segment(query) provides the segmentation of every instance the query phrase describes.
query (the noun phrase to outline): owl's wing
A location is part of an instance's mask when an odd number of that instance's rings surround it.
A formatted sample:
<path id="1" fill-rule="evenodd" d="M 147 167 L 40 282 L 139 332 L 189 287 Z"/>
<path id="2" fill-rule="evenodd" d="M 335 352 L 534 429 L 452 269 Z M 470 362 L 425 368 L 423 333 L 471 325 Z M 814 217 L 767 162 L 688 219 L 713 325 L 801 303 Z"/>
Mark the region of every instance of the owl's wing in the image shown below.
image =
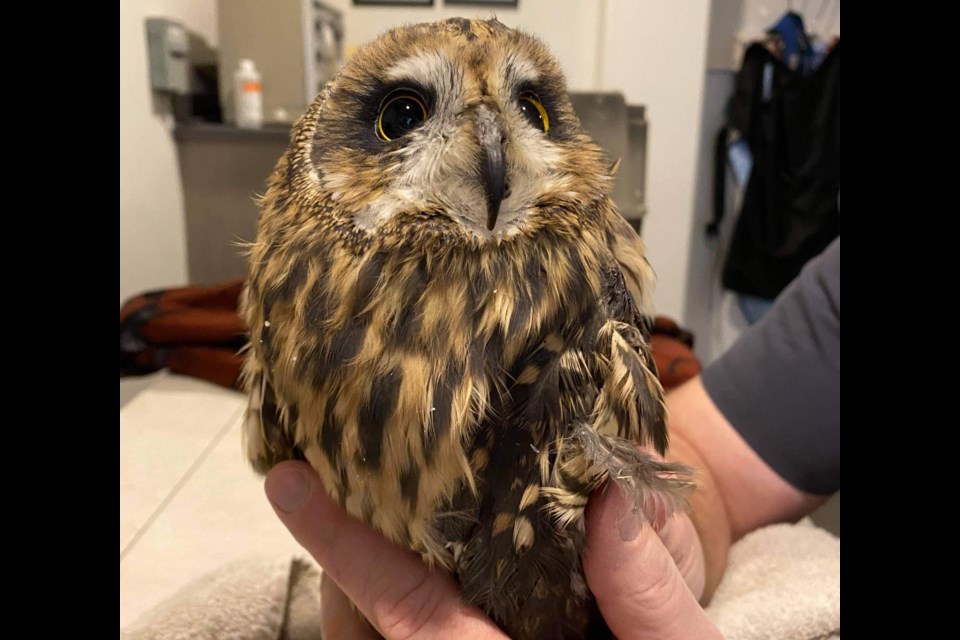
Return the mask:
<path id="1" fill-rule="evenodd" d="M 524 637 L 563 637 L 568 628 L 585 628 L 586 620 L 576 620 L 564 609 L 565 603 L 589 598 L 586 586 L 577 568 L 584 535 L 583 514 L 591 493 L 610 479 L 620 483 L 648 516 L 661 518 L 682 507 L 684 494 L 691 488 L 684 467 L 662 461 L 635 446 L 650 441 L 661 453 L 667 445 L 662 393 L 648 343 L 650 318 L 640 309 L 653 277 L 637 235 L 618 217 L 609 234 L 609 261 L 601 274 L 602 298 L 580 327 L 579 339 L 566 342 L 550 335 L 522 356 L 504 378 L 512 382 L 504 397 L 493 396 L 488 419 L 477 432 L 476 449 L 484 463 L 478 486 L 482 492 L 476 508 L 477 523 L 458 557 L 457 569 L 467 601 L 481 607 L 514 634 Z M 588 610 L 573 608 L 585 617 Z"/>
<path id="2" fill-rule="evenodd" d="M 651 444 L 662 456 L 668 444 L 663 393 L 657 374 L 649 340 L 652 321 L 649 299 L 654 277 L 652 270 L 644 255 L 642 240 L 619 215 L 611 214 L 611 231 L 607 240 L 616 263 L 607 267 L 601 275 L 607 321 L 601 328 L 597 343 L 598 381 L 601 391 L 596 407 L 600 419 L 596 425 L 604 430 L 606 420 L 613 420 L 617 427 L 614 434 L 638 444 Z"/>
<path id="3" fill-rule="evenodd" d="M 550 489 L 544 492 L 552 499 L 547 508 L 562 522 L 582 522 L 583 509 L 591 492 L 608 480 L 616 481 L 651 520 L 664 518 L 685 506 L 685 496 L 694 486 L 690 479 L 690 469 L 680 464 L 665 462 L 636 446 L 651 444 L 661 456 L 667 447 L 664 393 L 658 379 L 649 341 L 650 318 L 648 300 L 653 278 L 652 270 L 643 255 L 643 245 L 638 236 L 618 214 L 610 210 L 608 243 L 613 259 L 600 273 L 603 299 L 599 331 L 591 352 L 581 354 L 584 362 L 590 363 L 588 377 L 582 384 L 570 386 L 566 394 L 592 386 L 595 398 L 588 421 L 573 425 L 558 443 L 558 452 Z"/>
<path id="4" fill-rule="evenodd" d="M 643 242 L 631 226 L 616 211 L 610 210 L 608 214 L 608 228 L 607 243 L 623 276 L 623 280 L 635 309 L 647 319 L 652 320 L 652 290 L 656 279 L 653 270 L 645 256 L 645 251 Z M 630 318 L 623 318 L 624 321 L 631 322 Z"/>

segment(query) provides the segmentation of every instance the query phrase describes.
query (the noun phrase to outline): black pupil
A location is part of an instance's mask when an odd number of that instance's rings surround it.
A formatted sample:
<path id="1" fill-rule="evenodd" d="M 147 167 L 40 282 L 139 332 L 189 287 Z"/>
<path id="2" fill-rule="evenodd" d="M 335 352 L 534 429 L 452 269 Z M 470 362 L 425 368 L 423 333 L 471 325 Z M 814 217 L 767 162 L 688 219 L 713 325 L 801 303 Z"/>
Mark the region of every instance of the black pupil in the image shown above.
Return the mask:
<path id="1" fill-rule="evenodd" d="M 544 130 L 543 120 L 539 111 L 529 99 L 522 98 L 519 105 L 522 113 L 528 122 L 533 126 L 541 130 Z"/>
<path id="2" fill-rule="evenodd" d="M 384 110 L 381 117 L 381 125 L 383 133 L 388 139 L 395 139 L 404 135 L 416 127 L 424 121 L 423 109 L 415 99 L 407 97 L 400 97 L 391 101 Z"/>

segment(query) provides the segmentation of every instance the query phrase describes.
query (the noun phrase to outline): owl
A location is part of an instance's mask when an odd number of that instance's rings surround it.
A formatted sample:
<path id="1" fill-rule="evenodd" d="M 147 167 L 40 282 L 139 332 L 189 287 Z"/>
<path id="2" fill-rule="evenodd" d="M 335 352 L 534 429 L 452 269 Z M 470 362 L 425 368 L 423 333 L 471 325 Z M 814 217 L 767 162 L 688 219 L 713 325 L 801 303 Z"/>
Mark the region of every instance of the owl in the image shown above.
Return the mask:
<path id="1" fill-rule="evenodd" d="M 636 447 L 648 444 L 662 455 L 667 445 L 663 398 L 649 346 L 651 272 L 639 238 L 610 200 L 613 168 L 583 131 L 571 106 L 560 68 L 541 41 L 491 20 L 454 19 L 396 29 L 358 50 L 294 126 L 288 150 L 275 167 L 264 197 L 243 306 L 252 341 L 244 373 L 250 396 L 245 429 L 246 454 L 260 473 L 284 459 L 305 459 L 317 470 L 327 490 L 349 513 L 458 579 L 466 602 L 483 610 L 515 639 L 592 636 L 605 629 L 583 577 L 584 511 L 591 492 L 614 480 L 635 499 L 636 509 L 661 516 L 681 507 L 690 483 L 684 470 Z"/>

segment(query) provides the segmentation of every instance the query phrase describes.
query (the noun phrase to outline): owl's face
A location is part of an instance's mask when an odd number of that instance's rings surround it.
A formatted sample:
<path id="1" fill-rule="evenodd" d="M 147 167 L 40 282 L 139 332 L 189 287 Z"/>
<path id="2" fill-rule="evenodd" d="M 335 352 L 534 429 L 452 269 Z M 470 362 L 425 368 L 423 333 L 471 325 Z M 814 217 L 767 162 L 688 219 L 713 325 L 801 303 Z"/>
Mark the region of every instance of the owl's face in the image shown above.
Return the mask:
<path id="1" fill-rule="evenodd" d="M 540 41 L 492 21 L 454 20 L 395 29 L 359 50 L 298 123 L 300 164 L 332 213 L 352 233 L 443 238 L 444 242 L 465 243 L 474 246 L 534 233 L 544 225 L 574 231 L 585 213 L 609 192 L 610 172 L 600 149 L 583 133 L 569 101 L 559 66 Z"/>

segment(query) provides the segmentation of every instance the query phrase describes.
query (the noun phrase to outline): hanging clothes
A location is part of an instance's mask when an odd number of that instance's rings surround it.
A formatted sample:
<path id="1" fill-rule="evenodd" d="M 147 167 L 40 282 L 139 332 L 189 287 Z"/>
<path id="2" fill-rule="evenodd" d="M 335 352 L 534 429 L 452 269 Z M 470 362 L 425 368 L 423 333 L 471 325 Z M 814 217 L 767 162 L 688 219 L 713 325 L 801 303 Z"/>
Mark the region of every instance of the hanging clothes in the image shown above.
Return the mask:
<path id="1" fill-rule="evenodd" d="M 780 18 L 769 30 L 768 34 L 775 37 L 780 59 L 792 70 L 808 76 L 813 70 L 815 61 L 814 50 L 811 40 L 806 31 L 802 17 L 797 13 L 789 11 Z"/>
<path id="2" fill-rule="evenodd" d="M 840 47 L 837 41 L 818 68 L 812 70 L 801 65 L 795 71 L 760 42 L 749 47 L 736 80 L 735 92 L 728 107 L 728 142 L 743 142 L 749 147 L 752 163 L 740 215 L 735 227 L 722 278 L 725 287 L 734 291 L 772 300 L 796 276 L 807 261 L 821 252 L 840 233 L 838 202 L 840 175 L 839 97 L 840 79 Z"/>

